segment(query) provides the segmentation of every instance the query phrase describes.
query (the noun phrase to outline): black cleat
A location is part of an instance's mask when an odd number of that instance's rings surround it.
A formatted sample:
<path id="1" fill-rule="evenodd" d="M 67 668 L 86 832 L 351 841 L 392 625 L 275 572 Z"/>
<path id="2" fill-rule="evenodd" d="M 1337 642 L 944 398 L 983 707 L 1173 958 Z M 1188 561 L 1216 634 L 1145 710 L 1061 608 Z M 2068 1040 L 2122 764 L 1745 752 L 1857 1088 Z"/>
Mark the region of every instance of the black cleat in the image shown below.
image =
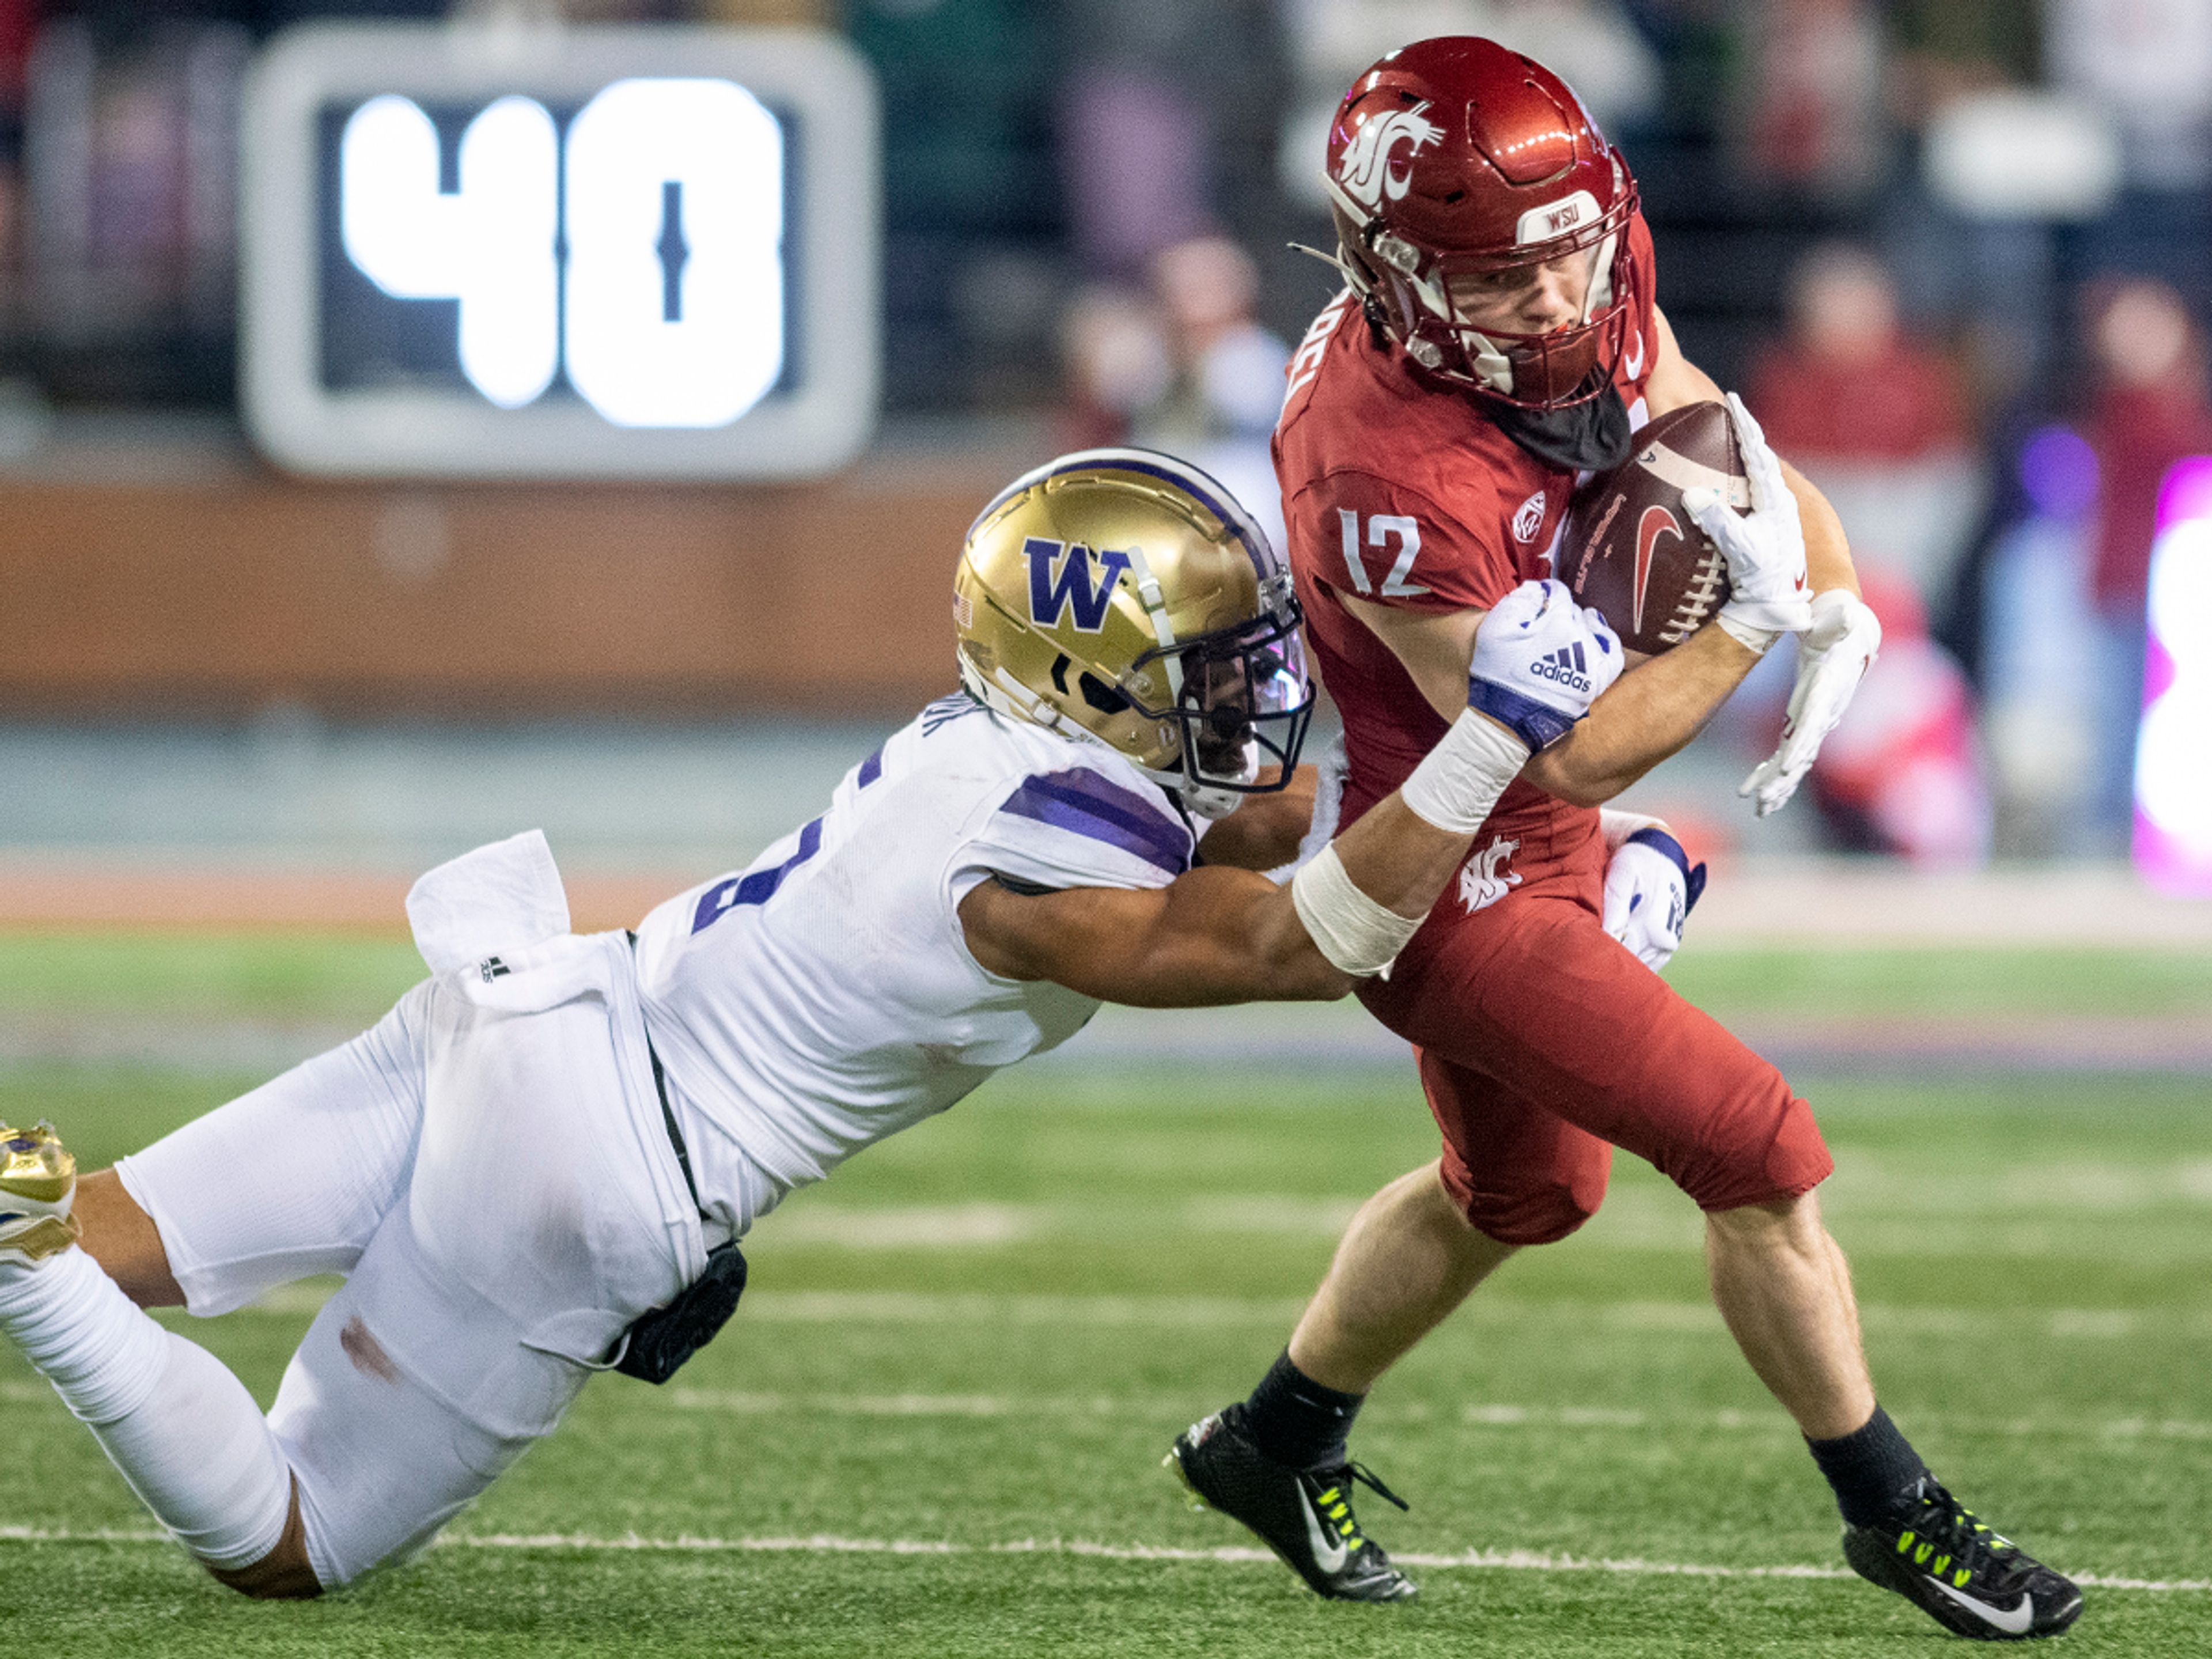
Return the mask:
<path id="1" fill-rule="evenodd" d="M 1923 1479 L 1901 1508 L 1878 1527 L 1845 1527 L 1842 1542 L 1846 1560 L 1859 1575 L 1917 1603 L 1941 1624 L 1961 1636 L 1986 1640 L 2016 1640 L 2057 1634 L 2072 1626 L 2081 1611 L 2081 1595 L 2076 1584 L 2039 1563 L 1959 1504 L 1930 1475 Z"/>
<path id="2" fill-rule="evenodd" d="M 1402 1510 L 1408 1507 L 1361 1465 L 1351 1463 L 1316 1473 L 1299 1472 L 1263 1455 L 1243 1427 L 1243 1406 L 1236 1404 L 1200 1420 L 1177 1437 L 1163 1463 L 1177 1473 L 1199 1508 L 1211 1507 L 1242 1522 L 1279 1554 L 1315 1591 L 1325 1597 L 1366 1601 L 1406 1601 L 1417 1596 L 1417 1585 L 1393 1565 L 1383 1550 L 1362 1534 L 1351 1510 L 1351 1486 L 1360 1480 Z"/>

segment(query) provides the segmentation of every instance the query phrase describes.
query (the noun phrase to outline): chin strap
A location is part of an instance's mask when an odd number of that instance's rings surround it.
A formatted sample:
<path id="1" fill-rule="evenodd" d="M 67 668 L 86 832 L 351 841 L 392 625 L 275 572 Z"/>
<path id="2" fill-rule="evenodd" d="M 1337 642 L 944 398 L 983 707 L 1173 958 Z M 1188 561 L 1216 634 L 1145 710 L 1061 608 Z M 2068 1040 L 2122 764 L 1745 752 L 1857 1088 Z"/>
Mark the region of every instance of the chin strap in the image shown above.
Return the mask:
<path id="1" fill-rule="evenodd" d="M 1220 821 L 1234 812 L 1245 799 L 1243 793 L 1187 783 L 1172 792 L 1190 813 L 1210 823 Z"/>
<path id="2" fill-rule="evenodd" d="M 1303 253 L 1317 259 L 1336 270 L 1356 292 L 1365 293 L 1364 276 L 1343 258 L 1340 252 L 1329 252 L 1303 243 L 1291 242 L 1285 245 L 1289 250 Z"/>

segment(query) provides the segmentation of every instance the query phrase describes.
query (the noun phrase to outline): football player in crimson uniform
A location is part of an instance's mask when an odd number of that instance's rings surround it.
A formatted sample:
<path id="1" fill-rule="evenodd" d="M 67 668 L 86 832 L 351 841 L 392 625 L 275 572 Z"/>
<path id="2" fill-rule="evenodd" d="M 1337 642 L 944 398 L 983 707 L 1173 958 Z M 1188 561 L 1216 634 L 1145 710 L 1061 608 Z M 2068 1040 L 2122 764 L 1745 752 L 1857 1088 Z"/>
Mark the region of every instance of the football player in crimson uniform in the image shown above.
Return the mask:
<path id="1" fill-rule="evenodd" d="M 1685 502 L 1726 555 L 1734 597 L 1714 621 L 1680 647 L 1626 673 L 1569 738 L 1534 759 L 1476 839 L 1476 854 L 1387 977 L 1360 987 L 1369 1009 L 1414 1046 L 1443 1153 L 1364 1206 L 1284 1354 L 1249 1400 L 1200 1421 L 1176 1441 L 1170 1458 L 1200 1498 L 1247 1522 L 1324 1595 L 1392 1601 L 1414 1590 L 1354 1521 L 1346 1434 L 1365 1391 L 1517 1248 L 1564 1238 L 1597 1210 L 1616 1145 L 1653 1162 L 1705 1211 L 1713 1294 L 1747 1359 L 1801 1427 L 1838 1495 L 1850 1565 L 1966 1634 L 2018 1638 L 2063 1630 L 2079 1613 L 2079 1592 L 1958 1506 L 1878 1406 L 1861 1349 L 1845 1260 L 1822 1225 L 1814 1191 L 1833 1166 L 1808 1109 L 1780 1075 L 1607 936 L 1601 920 L 1607 850 L 1598 806 L 1684 744 L 1782 633 L 1802 636 L 1791 737 L 1745 784 L 1764 812 L 1786 799 L 1875 645 L 1833 512 L 1766 449 L 1751 417 L 1731 401 L 1752 479 L 1753 511 L 1740 519 L 1705 490 Z M 1360 76 L 1337 112 L 1326 164 L 1346 289 L 1322 312 L 1295 356 L 1273 447 L 1310 644 L 1346 725 L 1345 819 L 1386 797 L 1455 712 L 1477 623 L 1518 581 L 1544 573 L 1578 475 L 1619 464 L 1643 419 L 1721 392 L 1682 356 L 1654 297 L 1654 254 L 1628 169 L 1556 76 L 1490 41 L 1455 37 L 1409 45 Z"/>

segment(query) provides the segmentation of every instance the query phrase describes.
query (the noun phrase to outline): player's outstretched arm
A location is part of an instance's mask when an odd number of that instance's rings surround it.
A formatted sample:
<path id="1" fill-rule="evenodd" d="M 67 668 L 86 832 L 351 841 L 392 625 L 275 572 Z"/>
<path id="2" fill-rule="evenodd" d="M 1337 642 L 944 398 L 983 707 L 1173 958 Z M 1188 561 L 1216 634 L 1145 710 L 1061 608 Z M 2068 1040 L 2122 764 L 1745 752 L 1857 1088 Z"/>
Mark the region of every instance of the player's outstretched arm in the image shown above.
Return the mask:
<path id="1" fill-rule="evenodd" d="M 974 888 L 959 910 L 970 951 L 987 969 L 1012 979 L 1049 980 L 1101 999 L 1141 1007 L 1203 1006 L 1258 1000 L 1334 1000 L 1352 991 L 1359 975 L 1334 963 L 1317 943 L 1290 886 L 1279 886 L 1255 872 L 1227 866 L 1201 866 L 1158 889 L 1079 888 L 1044 894 L 1018 893 L 991 881 Z M 1344 876 L 1357 894 L 1344 908 L 1358 909 L 1360 896 L 1385 915 L 1370 919 L 1387 942 L 1409 936 L 1467 855 L 1469 837 L 1423 822 L 1394 793 L 1333 842 Z M 1508 756 L 1498 793 L 1518 770 Z"/>
<path id="2" fill-rule="evenodd" d="M 1249 795 L 1227 817 L 1213 823 L 1206 833 L 1200 851 L 1200 860 L 1207 866 L 1226 866 L 1249 871 L 1269 871 L 1293 861 L 1312 822 L 1319 778 L 1315 767 L 1302 764 L 1283 790 Z"/>
<path id="3" fill-rule="evenodd" d="M 1451 729 L 1401 787 L 1334 841 L 1285 888 L 1240 868 L 1200 867 L 1156 890 L 1089 888 L 1035 895 L 986 881 L 963 897 L 959 912 L 969 947 L 982 967 L 1012 979 L 1048 979 L 1098 998 L 1144 1006 L 1198 1006 L 1257 1000 L 1334 999 L 1389 963 L 1463 862 L 1472 837 L 1533 750 L 1559 739 L 1618 673 L 1621 648 L 1607 627 L 1574 605 L 1559 583 L 1528 583 L 1498 605 L 1476 643 L 1465 706 Z M 1590 665 L 1580 684 L 1564 684 L 1531 671 L 1565 649 Z"/>

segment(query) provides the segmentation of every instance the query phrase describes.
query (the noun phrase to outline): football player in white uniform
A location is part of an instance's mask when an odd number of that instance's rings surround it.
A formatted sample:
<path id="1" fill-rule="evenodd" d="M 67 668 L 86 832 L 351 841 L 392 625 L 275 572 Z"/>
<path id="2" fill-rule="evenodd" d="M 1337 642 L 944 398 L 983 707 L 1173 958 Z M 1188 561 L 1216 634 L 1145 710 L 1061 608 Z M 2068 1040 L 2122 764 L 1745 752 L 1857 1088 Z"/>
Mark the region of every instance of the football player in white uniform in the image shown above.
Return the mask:
<path id="1" fill-rule="evenodd" d="M 961 553 L 953 599 L 963 691 L 932 704 L 843 778 L 827 810 L 741 870 L 667 901 L 631 933 L 575 936 L 546 843 L 534 830 L 440 866 L 410 894 L 409 916 L 432 974 L 375 1027 L 83 1182 L 51 1128 L 0 1129 L 0 1327 L 58 1391 L 160 1521 L 222 1581 L 255 1596 L 308 1596 L 416 1552 L 556 1420 L 595 1369 L 664 1379 L 730 1315 L 744 1280 L 737 1242 L 784 1197 L 861 1148 L 958 1100 L 993 1071 L 1065 1041 L 1105 999 L 1153 1006 L 1338 996 L 1389 963 L 1466 857 L 1471 836 L 1532 751 L 1565 733 L 1619 670 L 1619 642 L 1553 583 L 1527 583 L 1485 621 L 1471 667 L 1468 710 L 1403 787 L 1279 885 L 1245 868 L 1304 827 L 1308 801 L 1285 792 L 1311 706 L 1288 574 L 1243 509 L 1194 468 L 1139 451 L 1067 456 L 1018 481 L 983 511 Z M 161 1304 L 215 1316 L 292 1279 L 344 1274 L 294 1358 L 267 1418 L 219 1361 L 141 1311 Z"/>

